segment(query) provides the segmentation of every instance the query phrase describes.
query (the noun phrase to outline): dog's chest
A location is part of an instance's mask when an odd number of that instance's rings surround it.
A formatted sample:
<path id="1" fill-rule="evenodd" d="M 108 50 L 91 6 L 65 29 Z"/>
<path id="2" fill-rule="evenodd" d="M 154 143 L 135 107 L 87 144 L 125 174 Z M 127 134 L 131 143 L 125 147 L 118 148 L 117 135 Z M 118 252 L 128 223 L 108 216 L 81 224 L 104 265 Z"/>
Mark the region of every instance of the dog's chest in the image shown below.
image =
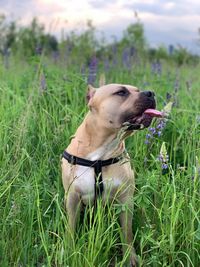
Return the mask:
<path id="1" fill-rule="evenodd" d="M 87 167 L 83 166 L 77 166 L 75 172 L 75 177 L 76 177 L 73 183 L 75 190 L 79 192 L 81 196 L 82 201 L 86 204 L 87 204 L 94 201 L 95 193 L 95 179 L 94 168 Z M 122 184 L 122 180 L 120 176 L 120 174 L 110 174 L 108 177 L 108 172 L 104 170 L 103 171 L 103 181 L 104 189 L 102 198 L 109 197 L 111 198 L 121 185 Z"/>

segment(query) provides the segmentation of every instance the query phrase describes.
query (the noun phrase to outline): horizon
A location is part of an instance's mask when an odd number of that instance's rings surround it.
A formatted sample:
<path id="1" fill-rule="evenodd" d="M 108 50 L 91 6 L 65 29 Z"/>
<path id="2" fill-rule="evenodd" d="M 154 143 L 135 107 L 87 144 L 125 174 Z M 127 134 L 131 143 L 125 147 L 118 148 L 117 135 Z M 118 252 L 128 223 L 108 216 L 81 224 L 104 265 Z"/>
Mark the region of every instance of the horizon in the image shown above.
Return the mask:
<path id="1" fill-rule="evenodd" d="M 137 12 L 139 18 L 144 27 L 144 32 L 147 42 L 150 47 L 157 47 L 161 45 L 169 46 L 170 45 L 185 47 L 189 52 L 200 54 L 200 45 L 196 44 L 200 37 L 198 30 L 200 26 L 200 3 L 196 0 L 170 1 L 152 0 L 145 0 L 141 1 L 137 0 L 120 0 L 107 2 L 103 0 L 96 1 L 92 0 L 83 0 L 82 5 L 76 0 L 61 0 L 58 2 L 54 0 L 22 0 L 19 4 L 12 0 L 1 0 L 0 14 L 4 14 L 8 19 L 17 20 L 20 25 L 27 26 L 35 16 L 39 22 L 43 24 L 46 32 L 54 35 L 59 39 L 62 33 L 68 34 L 73 30 L 77 32 L 83 31 L 86 27 L 88 20 L 91 20 L 99 36 L 102 32 L 108 42 L 114 37 L 118 39 L 122 38 L 123 32 L 127 26 L 137 21 L 135 14 Z"/>

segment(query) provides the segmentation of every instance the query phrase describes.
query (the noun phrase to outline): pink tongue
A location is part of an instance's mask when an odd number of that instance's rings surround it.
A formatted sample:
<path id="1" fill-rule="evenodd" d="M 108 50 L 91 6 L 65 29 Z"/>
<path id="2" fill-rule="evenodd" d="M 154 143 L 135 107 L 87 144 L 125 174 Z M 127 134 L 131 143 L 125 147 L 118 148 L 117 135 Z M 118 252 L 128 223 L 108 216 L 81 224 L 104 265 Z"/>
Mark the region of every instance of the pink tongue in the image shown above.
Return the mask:
<path id="1" fill-rule="evenodd" d="M 164 114 L 162 114 L 164 113 L 154 109 L 148 109 L 144 111 L 144 114 L 147 114 L 151 116 L 152 117 L 163 117 Z"/>

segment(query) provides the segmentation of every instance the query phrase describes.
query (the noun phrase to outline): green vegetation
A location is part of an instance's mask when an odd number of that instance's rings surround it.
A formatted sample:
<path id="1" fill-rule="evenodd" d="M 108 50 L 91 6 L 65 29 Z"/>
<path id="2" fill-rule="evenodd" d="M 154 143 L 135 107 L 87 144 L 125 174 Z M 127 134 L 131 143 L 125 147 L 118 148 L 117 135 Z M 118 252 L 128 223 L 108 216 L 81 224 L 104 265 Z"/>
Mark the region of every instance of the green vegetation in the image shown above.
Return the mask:
<path id="1" fill-rule="evenodd" d="M 83 215 L 75 240 L 71 241 L 63 202 L 64 192 L 61 181 L 60 158 L 63 151 L 87 110 L 85 99 L 87 82 L 91 81 L 96 87 L 100 78 L 105 76 L 106 83 L 116 82 L 132 84 L 142 89 L 152 89 L 156 92 L 158 108 L 162 109 L 168 102 L 173 102 L 171 114 L 167 122 L 154 122 L 151 129 L 138 132 L 127 140 L 127 146 L 136 174 L 136 191 L 134 197 L 135 204 L 133 230 L 135 234 L 134 244 L 139 258 L 140 266 L 165 267 L 189 266 L 200 267 L 200 116 L 199 77 L 200 67 L 197 59 L 191 61 L 183 60 L 179 62 L 164 53 L 149 54 L 145 49 L 138 52 L 136 48 L 130 46 L 131 37 L 118 44 L 100 47 L 95 52 L 86 47 L 79 49 L 83 44 L 78 36 L 73 35 L 80 47 L 74 45 L 71 38 L 59 45 L 57 57 L 44 53 L 35 55 L 14 53 L 7 57 L 4 54 L 0 62 L 0 223 L 0 266 L 40 266 L 91 267 L 123 266 L 124 260 L 121 253 L 118 213 L 122 207 L 113 205 L 104 209 L 100 204 L 93 217 L 89 207 Z M 165 153 L 164 148 L 166 148 L 168 156 L 163 163 L 158 160 L 159 155 Z M 85 35 L 86 40 L 91 40 L 92 36 L 90 32 Z M 134 32 L 129 28 L 128 34 Z"/>

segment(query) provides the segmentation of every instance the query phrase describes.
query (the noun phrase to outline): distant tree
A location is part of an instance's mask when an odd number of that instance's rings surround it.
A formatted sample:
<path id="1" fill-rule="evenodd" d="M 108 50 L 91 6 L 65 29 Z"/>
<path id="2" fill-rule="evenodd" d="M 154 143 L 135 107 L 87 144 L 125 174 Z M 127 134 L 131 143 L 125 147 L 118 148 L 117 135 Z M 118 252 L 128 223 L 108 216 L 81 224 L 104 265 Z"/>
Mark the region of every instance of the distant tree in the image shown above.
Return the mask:
<path id="1" fill-rule="evenodd" d="M 93 25 L 91 20 L 89 20 L 88 19 L 86 27 L 87 26 L 86 30 L 79 34 L 73 31 L 69 34 L 65 40 L 62 40 L 61 45 L 62 53 L 65 53 L 66 57 L 70 57 L 68 56 L 70 55 L 72 59 L 74 55 L 77 58 L 84 59 L 82 60 L 87 62 L 88 64 L 91 58 L 96 52 L 100 45 L 95 35 L 95 28 Z"/>
<path id="2" fill-rule="evenodd" d="M 41 44 L 41 37 L 43 36 L 44 32 L 44 26 L 39 24 L 37 18 L 34 18 L 29 26 L 25 27 L 21 27 L 18 34 L 16 49 L 17 49 L 19 53 L 26 56 L 30 56 L 34 55 L 37 51 L 37 48 L 39 51 Z"/>
<path id="3" fill-rule="evenodd" d="M 188 63 L 190 57 L 190 53 L 188 52 L 186 48 L 185 48 L 180 45 L 177 46 L 179 47 L 175 49 L 173 57 L 178 64 L 178 65 L 182 65 L 186 63 Z"/>
<path id="4" fill-rule="evenodd" d="M 6 30 L 5 21 L 5 17 L 2 13 L 0 16 L 0 52 L 2 53 L 4 49 L 5 45 L 5 28 Z"/>
<path id="5" fill-rule="evenodd" d="M 2 54 L 6 54 L 11 49 L 14 44 L 16 40 L 17 33 L 17 29 L 16 22 L 12 21 L 9 24 L 6 20 L 6 19 L 5 15 L 0 15 L 0 51 Z"/>
<path id="6" fill-rule="evenodd" d="M 17 27 L 16 22 L 12 21 L 8 26 L 7 28 L 7 32 L 5 38 L 6 39 L 5 42 L 5 46 L 9 48 L 11 48 L 14 44 L 16 40 L 17 34 Z"/>
<path id="7" fill-rule="evenodd" d="M 45 33 L 45 29 L 43 25 L 38 22 L 37 18 L 33 18 L 33 19 L 29 25 L 25 27 L 20 27 L 18 31 L 17 38 L 14 48 L 15 52 L 21 55 L 28 56 L 32 56 L 37 54 L 46 53 L 48 54 L 52 51 L 57 51 L 58 47 L 58 43 L 56 38 L 52 35 L 48 34 Z"/>
<path id="8" fill-rule="evenodd" d="M 136 22 L 129 25 L 124 32 L 124 35 L 122 41 L 128 46 L 134 46 L 136 50 L 140 52 L 145 51 L 147 45 L 144 33 L 144 27 L 139 18 L 137 13 L 135 11 L 135 14 Z"/>
<path id="9" fill-rule="evenodd" d="M 50 34 L 44 34 L 41 38 L 41 44 L 44 48 L 46 53 L 53 51 L 57 51 L 58 49 L 58 42 L 55 36 L 54 36 Z"/>
<path id="10" fill-rule="evenodd" d="M 8 62 L 10 53 L 17 55 L 21 58 L 31 57 L 35 55 L 46 54 L 44 55 L 52 54 L 53 59 L 54 59 L 56 63 L 60 55 L 62 56 L 63 60 L 69 63 L 73 62 L 82 62 L 84 67 L 89 66 L 92 60 L 97 60 L 107 66 L 122 63 L 125 68 L 131 68 L 137 59 L 142 62 L 149 58 L 151 61 L 163 59 L 164 60 L 171 60 L 179 64 L 179 65 L 190 62 L 194 63 L 198 61 L 200 57 L 191 55 L 184 47 L 180 46 L 175 49 L 171 44 L 169 51 L 162 45 L 157 48 L 149 49 L 147 43 L 144 32 L 144 27 L 138 16 L 139 15 L 135 12 L 136 21 L 128 26 L 124 32 L 122 39 L 120 40 L 115 39 L 112 43 L 105 44 L 105 40 L 97 38 L 96 30 L 91 21 L 89 20 L 84 31 L 78 33 L 73 31 L 65 37 L 64 37 L 59 44 L 56 37 L 46 32 L 44 26 L 39 22 L 37 18 L 33 18 L 31 22 L 28 26 L 21 26 L 15 21 L 8 21 L 5 15 L 0 15 L 0 54 L 3 56 L 4 62 Z M 199 37 L 199 45 L 200 43 L 200 29 L 198 29 Z"/>
<path id="11" fill-rule="evenodd" d="M 156 53 L 156 57 L 159 59 L 167 59 L 168 57 L 168 53 L 167 49 L 164 45 L 160 45 L 157 50 Z"/>
<path id="12" fill-rule="evenodd" d="M 13 21 L 9 22 L 6 19 L 5 15 L 0 15 L 0 53 L 2 56 L 4 65 L 7 69 L 9 67 L 9 63 L 10 53 L 14 44 L 16 40 L 17 35 L 16 22 Z"/>

